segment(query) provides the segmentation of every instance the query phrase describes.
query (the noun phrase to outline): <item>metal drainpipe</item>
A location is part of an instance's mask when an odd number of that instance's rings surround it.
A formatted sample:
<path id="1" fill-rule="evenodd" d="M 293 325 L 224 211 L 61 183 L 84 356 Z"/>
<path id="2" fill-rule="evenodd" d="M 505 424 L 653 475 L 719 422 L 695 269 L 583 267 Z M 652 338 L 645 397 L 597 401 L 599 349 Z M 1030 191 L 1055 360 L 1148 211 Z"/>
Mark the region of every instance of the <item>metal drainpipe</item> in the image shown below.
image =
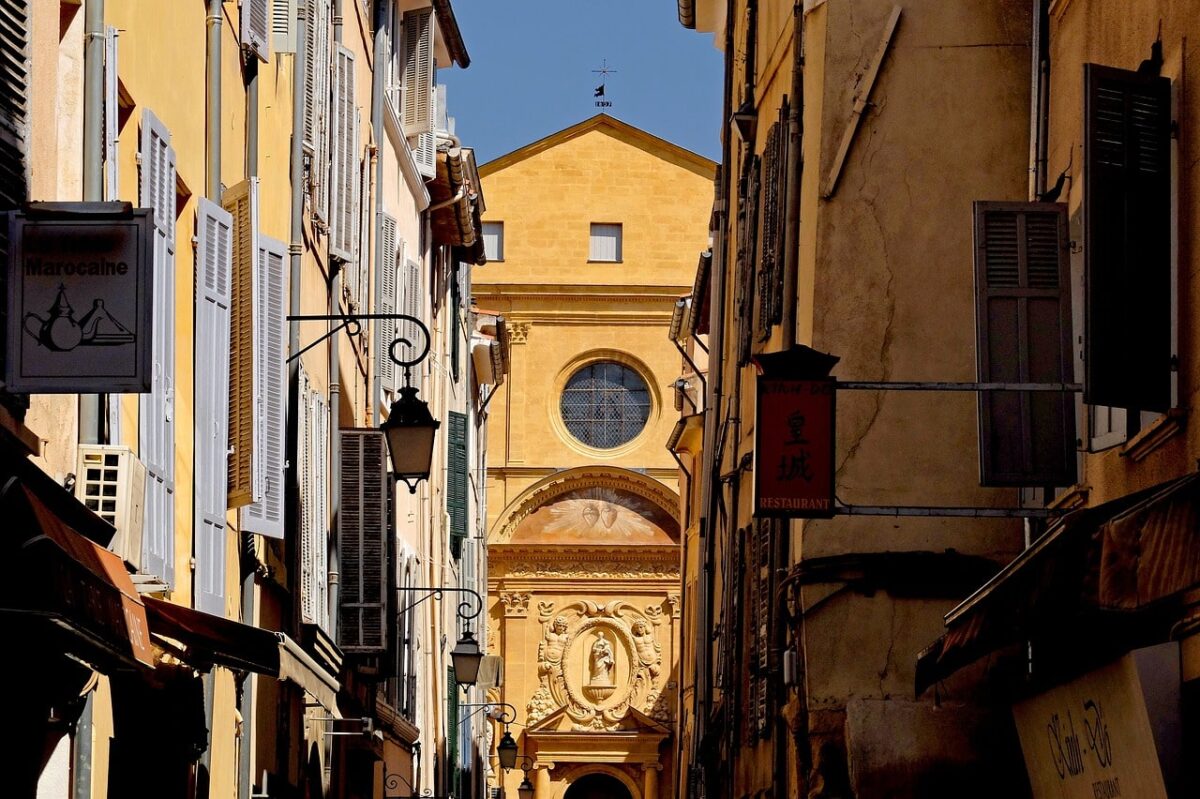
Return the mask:
<path id="1" fill-rule="evenodd" d="M 256 55 L 245 56 L 244 74 L 246 86 L 246 134 L 245 173 L 248 178 L 258 175 L 259 85 L 259 61 Z M 243 679 L 240 707 L 242 726 L 240 741 L 238 787 L 238 799 L 249 799 L 252 780 L 251 758 L 250 754 L 253 743 L 252 733 L 254 710 L 254 689 L 257 677 L 248 673 Z M 247 533 L 241 533 L 241 549 L 239 561 L 242 565 L 242 623 L 255 625 L 255 574 L 254 535 Z"/>
<path id="2" fill-rule="evenodd" d="M 207 34 L 206 57 L 206 137 L 208 144 L 206 155 L 206 197 L 219 205 L 221 200 L 221 68 L 222 0 L 208 0 L 208 10 L 206 20 Z"/>
<path id="3" fill-rule="evenodd" d="M 788 145 L 786 171 L 787 183 L 785 201 L 785 222 L 782 329 L 784 349 L 789 349 L 796 344 L 797 302 L 799 253 L 800 203 L 800 183 L 803 165 L 801 152 L 803 129 L 803 22 L 804 16 L 803 3 L 795 2 L 793 10 L 793 64 L 792 89 L 788 112 Z"/>
<path id="4" fill-rule="evenodd" d="M 104 0 L 87 0 L 85 8 L 84 57 L 83 175 L 83 201 L 100 201 L 104 199 L 103 148 L 103 116 L 105 39 Z M 101 443 L 103 439 L 101 405 L 101 394 L 80 394 L 78 400 L 78 436 L 80 443 Z"/>
<path id="5" fill-rule="evenodd" d="M 386 10 L 390 8 L 390 3 L 381 0 L 375 3 L 374 35 L 374 54 L 372 78 L 371 126 L 377 141 L 377 153 L 375 167 L 375 188 L 374 241 L 382 243 L 383 207 L 383 161 L 382 154 L 384 134 L 383 111 L 385 85 L 387 78 L 386 54 L 384 50 L 385 40 L 381 33 L 385 27 Z M 376 354 L 368 396 L 373 427 L 380 424 L 379 398 L 381 394 L 381 360 L 385 355 L 383 335 L 378 334 Z M 385 255 L 380 247 L 377 252 L 375 276 L 373 291 L 375 307 L 382 308 L 382 278 Z M 389 30 L 388 40 L 394 32 Z"/>
<path id="6" fill-rule="evenodd" d="M 1032 42 L 1031 88 L 1030 173 L 1029 200 L 1035 200 L 1046 192 L 1048 136 L 1048 108 L 1050 88 L 1049 75 L 1048 0 L 1034 0 L 1032 10 L 1031 32 Z"/>
<path id="7" fill-rule="evenodd" d="M 331 636 L 336 642 L 338 633 L 338 611 L 340 596 L 340 565 L 338 557 L 337 523 L 340 511 L 340 484 L 338 479 L 331 479 L 330 484 L 330 518 L 334 520 L 332 534 L 327 539 L 329 630 Z M 329 338 L 329 426 L 330 436 L 329 451 L 331 464 L 340 464 L 340 405 L 341 395 L 340 372 L 340 333 Z M 327 257 L 330 272 L 329 311 L 331 315 L 340 313 L 341 283 L 341 265 L 335 263 L 331 257 Z M 343 0 L 334 0 L 333 15 L 334 42 L 341 45 L 343 38 Z"/>

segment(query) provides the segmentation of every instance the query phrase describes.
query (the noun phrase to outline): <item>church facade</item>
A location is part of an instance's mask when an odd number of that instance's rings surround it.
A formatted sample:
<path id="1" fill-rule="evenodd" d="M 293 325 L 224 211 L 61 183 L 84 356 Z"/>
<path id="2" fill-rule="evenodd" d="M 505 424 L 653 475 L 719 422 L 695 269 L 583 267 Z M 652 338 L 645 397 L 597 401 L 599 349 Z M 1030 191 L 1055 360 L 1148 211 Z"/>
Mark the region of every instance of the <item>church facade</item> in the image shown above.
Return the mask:
<path id="1" fill-rule="evenodd" d="M 496 725 L 497 736 L 507 727 L 521 747 L 518 768 L 505 774 L 494 761 L 488 783 L 512 796 L 527 777 L 541 799 L 653 799 L 674 794 L 679 697 L 680 547 L 678 468 L 665 446 L 677 418 L 675 382 L 680 376 L 680 357 L 667 335 L 677 298 L 688 292 L 712 203 L 714 163 L 606 115 L 599 115 L 484 165 L 479 172 L 489 203 L 483 226 L 489 264 L 476 272 L 472 295 L 478 308 L 503 316 L 513 345 L 508 379 L 489 406 L 488 517 L 488 653 L 504 658 L 503 685 L 490 689 L 488 701 L 510 705 Z"/>

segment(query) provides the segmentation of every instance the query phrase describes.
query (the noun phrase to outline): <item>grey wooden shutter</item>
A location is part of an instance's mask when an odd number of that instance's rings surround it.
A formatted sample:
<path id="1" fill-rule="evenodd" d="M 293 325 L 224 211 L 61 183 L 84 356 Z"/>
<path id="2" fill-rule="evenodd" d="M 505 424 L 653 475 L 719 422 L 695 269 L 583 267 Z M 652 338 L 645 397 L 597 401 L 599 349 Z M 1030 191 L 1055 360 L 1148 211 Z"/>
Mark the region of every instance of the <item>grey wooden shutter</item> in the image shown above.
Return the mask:
<path id="1" fill-rule="evenodd" d="M 468 507 L 468 432 L 467 415 L 450 410 L 448 414 L 448 467 L 446 497 L 447 509 L 450 519 L 450 546 L 453 557 L 460 558 L 462 542 L 468 533 L 467 513 Z"/>
<path id="2" fill-rule="evenodd" d="M 287 277 L 286 264 L 286 247 L 282 242 L 261 236 L 257 253 L 253 329 L 253 345 L 256 353 L 254 380 L 254 413 L 258 421 L 256 428 L 255 455 L 260 483 L 259 500 L 248 506 L 243 516 L 243 530 L 274 538 L 284 538 L 284 476 L 286 433 L 287 382 L 285 357 L 287 333 L 285 315 Z"/>
<path id="3" fill-rule="evenodd" d="M 262 292 L 258 266 L 259 236 L 258 178 L 250 178 L 226 190 L 223 197 L 223 206 L 234 218 L 233 274 L 232 287 L 233 331 L 229 387 L 232 407 L 229 429 L 229 447 L 231 451 L 228 472 L 229 500 L 231 507 L 242 507 L 261 500 L 263 483 L 261 457 L 256 451 L 261 437 L 262 415 L 256 401 L 256 376 L 261 370 L 262 351 L 257 338 L 257 298 Z"/>
<path id="4" fill-rule="evenodd" d="M 380 314 L 395 314 L 397 305 L 396 289 L 397 265 L 396 261 L 397 249 L 397 220 L 385 212 L 382 216 L 382 230 L 381 241 L 376 256 L 376 267 L 379 272 L 381 289 L 380 306 Z M 380 366 L 380 389 L 393 392 L 396 388 L 396 365 L 389 356 L 389 346 L 396 337 L 397 323 L 392 320 L 381 320 L 376 327 L 377 341 L 376 345 Z"/>
<path id="5" fill-rule="evenodd" d="M 224 616 L 224 588 L 226 569 L 227 449 L 228 445 L 230 357 L 232 215 L 206 199 L 199 198 L 197 212 L 195 353 L 197 369 L 195 383 L 195 444 L 196 448 L 194 533 L 195 537 L 195 607 L 206 612 Z"/>
<path id="6" fill-rule="evenodd" d="M 297 11 L 296 0 L 271 0 L 271 9 L 270 28 L 271 32 L 270 43 L 271 49 L 278 53 L 290 53 L 295 52 L 296 17 Z"/>
<path id="7" fill-rule="evenodd" d="M 331 147 L 332 172 L 329 221 L 330 225 L 330 254 L 348 262 L 355 260 L 358 228 L 358 210 L 355 200 L 358 190 L 359 167 L 357 132 L 357 118 L 355 102 L 354 54 L 339 44 L 334 54 Z"/>
<path id="8" fill-rule="evenodd" d="M 1085 402 L 1130 409 L 1166 411 L 1171 403 L 1172 338 L 1171 333 L 1171 189 L 1170 166 L 1171 88 L 1169 79 L 1139 75 L 1134 72 L 1085 64 L 1084 223 L 1086 288 Z"/>
<path id="9" fill-rule="evenodd" d="M 977 352 L 978 379 L 982 382 L 1069 383 L 1072 375 L 1071 322 L 1069 279 L 1069 243 L 1065 205 L 1046 203 L 975 202 L 974 210 Z M 1002 392 L 979 392 L 979 411 L 981 484 L 992 486 L 1060 486 L 1074 483 L 1074 397 L 1068 392 Z"/>
<path id="10" fill-rule="evenodd" d="M 301 361 L 298 372 L 297 405 L 297 440 L 298 444 L 300 511 L 299 517 L 300 527 L 299 543 L 300 573 L 299 578 L 301 619 L 307 623 L 316 623 L 315 605 L 316 597 L 312 576 L 315 572 L 315 556 L 313 543 L 315 482 L 314 477 L 315 445 L 309 379 Z"/>
<path id="11" fill-rule="evenodd" d="M 174 456 L 175 452 L 174 407 L 176 159 L 167 129 L 150 110 L 145 109 L 142 121 L 139 185 L 140 205 L 154 210 L 154 245 L 152 383 L 151 393 L 141 396 L 139 404 L 139 454 L 147 469 L 143 535 L 142 570 L 159 578 L 169 586 L 174 583 Z"/>
<path id="12" fill-rule="evenodd" d="M 330 438 L 330 423 L 329 406 L 324 395 L 313 391 L 311 410 L 314 434 L 313 482 L 314 512 L 313 536 L 314 568 L 312 577 L 315 594 L 315 622 L 325 630 L 330 629 L 330 614 L 328 588 L 328 561 L 330 518 L 329 500 L 330 478 L 329 448 Z"/>
<path id="13" fill-rule="evenodd" d="M 241 10 L 239 26 L 240 43 L 243 48 L 253 53 L 263 62 L 269 62 L 271 30 L 269 19 L 271 0 L 241 0 Z"/>
<path id="14" fill-rule="evenodd" d="M 310 54 L 306 86 L 310 93 L 306 100 L 306 134 L 314 155 L 309 164 L 309 190 L 313 213 L 321 221 L 329 222 L 330 187 L 332 178 L 331 153 L 331 136 L 337 128 L 331 123 L 330 102 L 331 81 L 330 0 L 308 0 L 309 34 L 305 42 Z"/>
<path id="15" fill-rule="evenodd" d="M 119 187 L 118 176 L 118 151 L 119 91 L 118 68 L 118 32 L 115 27 L 107 26 L 105 34 L 104 91 L 103 104 L 104 144 L 104 165 L 105 199 L 110 201 L 118 199 Z"/>
<path id="16" fill-rule="evenodd" d="M 381 431 L 370 429 L 338 430 L 341 444 L 339 475 L 341 482 L 341 505 L 338 517 L 338 539 L 340 578 L 340 595 L 338 645 L 346 652 L 385 653 L 387 641 L 387 618 L 386 575 L 389 529 L 390 479 L 385 438 Z"/>
<path id="17" fill-rule="evenodd" d="M 421 320 L 424 304 L 423 300 L 424 284 L 420 262 L 405 258 L 402 279 L 403 295 L 401 305 L 402 313 Z M 403 338 L 412 343 L 413 347 L 420 347 L 422 342 L 422 334 L 414 323 L 401 321 L 399 328 Z M 419 390 L 423 387 L 422 375 L 419 365 L 414 368 L 410 375 L 410 384 Z M 397 347 L 398 353 L 405 353 L 403 347 Z"/>
<path id="18" fill-rule="evenodd" d="M 406 137 L 432 132 L 434 116 L 433 102 L 434 52 L 434 11 L 429 7 L 405 12 L 403 17 L 402 40 L 404 65 L 402 81 L 403 97 L 401 113 L 401 120 Z"/>

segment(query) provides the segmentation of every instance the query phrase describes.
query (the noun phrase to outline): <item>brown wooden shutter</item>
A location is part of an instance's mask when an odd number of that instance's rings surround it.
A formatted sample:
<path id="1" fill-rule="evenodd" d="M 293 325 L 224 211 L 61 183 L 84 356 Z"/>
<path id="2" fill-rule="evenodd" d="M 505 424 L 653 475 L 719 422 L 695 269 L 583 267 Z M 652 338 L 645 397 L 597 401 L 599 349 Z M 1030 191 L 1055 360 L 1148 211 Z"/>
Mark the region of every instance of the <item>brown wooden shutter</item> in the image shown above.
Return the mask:
<path id="1" fill-rule="evenodd" d="M 737 301 L 738 365 L 749 363 L 753 333 L 753 325 L 758 222 L 760 158 L 751 154 L 747 158 L 743 178 L 741 197 L 738 214 L 737 275 L 738 280 Z"/>
<path id="2" fill-rule="evenodd" d="M 388 472 L 388 457 L 384 434 L 374 429 L 339 430 L 341 446 L 340 458 L 341 506 L 337 517 L 340 578 L 338 645 L 346 652 L 383 654 L 387 649 L 387 553 L 391 530 L 390 476 Z"/>
<path id="3" fill-rule="evenodd" d="M 1171 92 L 1169 79 L 1139 75 L 1134 72 L 1085 64 L 1084 210 L 1084 243 L 1086 299 L 1085 402 L 1129 409 L 1165 411 L 1171 406 L 1171 335 L 1170 166 Z"/>
<path id="4" fill-rule="evenodd" d="M 1060 383 L 1071 382 L 1072 366 L 1067 218 L 1065 205 L 1046 203 L 978 202 L 974 204 L 978 379 L 982 382 Z M 1067 392 L 979 392 L 981 484 L 992 486 L 1063 486 L 1075 482 L 1073 395 Z"/>
<path id="5" fill-rule="evenodd" d="M 787 149 L 786 122 L 789 105 L 785 102 L 780 110 L 780 116 L 770 129 L 763 157 L 763 190 L 761 232 L 761 255 L 759 271 L 757 330 L 760 342 L 769 339 L 772 327 L 781 323 L 783 303 L 783 252 L 785 199 L 787 179 L 786 173 Z"/>

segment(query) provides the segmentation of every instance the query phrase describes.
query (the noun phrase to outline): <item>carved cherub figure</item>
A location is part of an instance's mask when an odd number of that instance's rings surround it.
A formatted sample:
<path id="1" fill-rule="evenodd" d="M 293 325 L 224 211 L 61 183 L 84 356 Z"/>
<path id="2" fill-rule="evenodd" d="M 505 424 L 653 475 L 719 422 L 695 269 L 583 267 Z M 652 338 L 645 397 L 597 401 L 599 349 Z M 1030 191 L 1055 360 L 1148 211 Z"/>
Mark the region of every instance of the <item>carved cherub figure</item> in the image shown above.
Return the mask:
<path id="1" fill-rule="evenodd" d="M 548 625 L 543 639 L 539 644 L 538 651 L 539 675 L 545 675 L 554 671 L 561 663 L 564 648 L 568 637 L 567 634 L 568 624 L 565 616 L 559 615 Z"/>
<path id="2" fill-rule="evenodd" d="M 639 661 L 642 665 L 646 666 L 652 678 L 657 678 L 661 670 L 661 645 L 655 638 L 654 634 L 643 620 L 637 618 L 632 625 L 632 632 Z"/>

